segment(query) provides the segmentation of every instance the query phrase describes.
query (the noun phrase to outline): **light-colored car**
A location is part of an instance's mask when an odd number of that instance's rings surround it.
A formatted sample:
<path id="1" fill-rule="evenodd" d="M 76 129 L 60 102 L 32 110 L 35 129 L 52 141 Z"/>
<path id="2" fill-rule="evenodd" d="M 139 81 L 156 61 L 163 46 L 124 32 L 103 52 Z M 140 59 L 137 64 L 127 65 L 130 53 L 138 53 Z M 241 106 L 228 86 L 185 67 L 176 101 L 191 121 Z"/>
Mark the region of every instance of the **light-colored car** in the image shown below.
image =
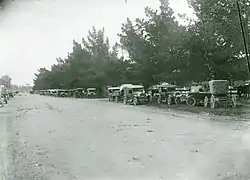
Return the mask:
<path id="1" fill-rule="evenodd" d="M 109 87 L 108 90 L 108 100 L 110 101 L 114 101 L 114 99 L 117 103 L 118 101 L 117 96 L 118 98 L 120 91 L 120 87 Z"/>
<path id="2" fill-rule="evenodd" d="M 97 94 L 97 89 L 95 88 L 87 88 L 87 97 L 90 98 L 95 98 Z"/>
<path id="3" fill-rule="evenodd" d="M 144 86 L 140 85 L 128 85 L 123 87 L 123 95 L 124 93 L 123 99 L 123 103 L 126 104 L 130 103 L 131 104 L 136 105 L 141 104 L 145 104 L 149 102 L 149 99 L 145 91 Z"/>

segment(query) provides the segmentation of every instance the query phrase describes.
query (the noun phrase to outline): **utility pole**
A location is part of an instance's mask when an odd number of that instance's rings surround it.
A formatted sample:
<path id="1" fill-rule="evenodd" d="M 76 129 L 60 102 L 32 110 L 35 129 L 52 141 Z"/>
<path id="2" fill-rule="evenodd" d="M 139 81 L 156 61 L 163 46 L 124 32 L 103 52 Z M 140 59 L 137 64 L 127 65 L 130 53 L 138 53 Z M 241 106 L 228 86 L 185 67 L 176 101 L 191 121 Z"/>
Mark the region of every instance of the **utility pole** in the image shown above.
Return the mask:
<path id="1" fill-rule="evenodd" d="M 246 34 L 244 28 L 242 18 L 241 11 L 240 7 L 239 2 L 240 1 L 236 0 L 237 7 L 239 19 L 241 28 L 243 41 L 245 50 L 246 56 L 247 65 L 249 73 L 250 73 L 250 62 L 249 57 L 248 46 L 246 40 L 246 35 L 249 35 L 247 34 Z M 245 27 L 248 28 L 248 27 L 249 26 Z"/>

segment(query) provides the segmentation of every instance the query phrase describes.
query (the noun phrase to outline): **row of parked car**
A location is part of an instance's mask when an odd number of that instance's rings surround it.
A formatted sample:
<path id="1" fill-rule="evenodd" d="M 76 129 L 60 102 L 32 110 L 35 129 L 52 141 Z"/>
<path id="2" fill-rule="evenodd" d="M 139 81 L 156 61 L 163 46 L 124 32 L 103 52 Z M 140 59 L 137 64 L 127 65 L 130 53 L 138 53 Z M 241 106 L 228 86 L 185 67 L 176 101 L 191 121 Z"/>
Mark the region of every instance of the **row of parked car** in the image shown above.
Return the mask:
<path id="1" fill-rule="evenodd" d="M 153 103 L 159 103 L 157 104 L 165 103 L 169 105 L 176 104 L 186 104 L 189 106 L 193 106 L 202 105 L 205 107 L 211 106 L 209 107 L 214 108 L 219 104 L 223 104 L 226 106 L 230 105 L 231 106 L 236 107 L 236 102 L 237 90 L 229 86 L 229 82 L 226 80 L 213 80 L 209 81 L 187 87 L 180 87 L 180 86 L 167 83 L 162 83 L 162 84 L 153 86 L 147 89 L 142 85 L 129 84 L 125 84 L 115 87 L 107 87 L 106 92 L 106 98 L 108 95 L 108 101 L 121 102 L 125 104 L 131 104 L 135 105 Z M 103 97 L 103 92 L 101 97 L 99 91 L 99 90 L 95 88 L 78 88 L 74 89 L 55 89 L 39 90 L 31 93 L 36 93 L 42 95 L 58 97 L 64 97 L 87 98 L 94 98 Z"/>
<path id="2" fill-rule="evenodd" d="M 140 85 L 126 84 L 124 84 L 118 87 L 109 87 L 108 90 L 108 97 L 109 101 L 122 102 L 125 104 L 131 104 L 135 105 L 151 103 L 157 102 L 158 103 L 166 103 L 170 105 L 174 103 L 179 104 L 183 102 L 183 98 L 188 91 L 188 89 L 179 87 L 178 86 L 165 83 L 165 84 L 158 85 L 151 87 L 147 90 L 145 90 L 144 86 Z"/>
<path id="3" fill-rule="evenodd" d="M 150 87 L 147 91 L 145 89 L 142 85 L 124 84 L 118 87 L 108 87 L 108 97 L 109 101 L 122 102 L 125 104 L 132 104 L 134 105 L 150 103 L 159 103 L 157 104 L 165 103 L 169 105 L 176 104 L 186 104 L 189 106 L 193 106 L 202 105 L 205 107 L 209 107 L 214 108 L 221 104 L 225 106 L 231 106 L 236 107 L 236 102 L 237 90 L 229 86 L 229 82 L 226 80 L 213 80 L 208 82 L 204 82 L 200 84 L 187 87 L 183 87 L 166 83 L 161 84 Z"/>
<path id="4" fill-rule="evenodd" d="M 78 88 L 74 89 L 50 89 L 44 90 L 32 91 L 31 94 L 35 93 L 38 94 L 47 96 L 60 97 L 67 97 L 84 98 L 97 98 L 98 96 L 98 90 L 95 88 L 86 88 L 88 89 L 81 88 Z"/>
<path id="5" fill-rule="evenodd" d="M 7 91 L 1 91 L 0 106 L 2 107 L 6 104 L 8 104 L 8 101 L 20 92 L 16 91 L 11 91 L 5 90 Z"/>

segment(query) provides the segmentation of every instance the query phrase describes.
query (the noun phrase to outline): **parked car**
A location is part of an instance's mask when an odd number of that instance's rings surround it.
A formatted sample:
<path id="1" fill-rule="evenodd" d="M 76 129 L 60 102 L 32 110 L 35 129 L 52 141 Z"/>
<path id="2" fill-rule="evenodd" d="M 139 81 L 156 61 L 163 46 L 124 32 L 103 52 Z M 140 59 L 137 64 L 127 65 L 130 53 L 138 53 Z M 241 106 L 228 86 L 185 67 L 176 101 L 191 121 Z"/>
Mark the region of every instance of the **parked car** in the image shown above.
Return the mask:
<path id="1" fill-rule="evenodd" d="M 118 102 L 117 96 L 118 98 L 120 91 L 120 87 L 109 87 L 108 90 L 108 100 L 110 101 L 114 101 Z"/>
<path id="2" fill-rule="evenodd" d="M 177 90 L 178 86 L 166 83 L 167 84 L 158 85 L 159 93 L 157 102 L 159 103 L 157 104 L 166 103 L 169 105 L 173 104 L 174 102 L 175 104 L 175 97 L 181 93 Z"/>
<path id="3" fill-rule="evenodd" d="M 87 94 L 84 89 L 85 88 L 77 88 L 75 89 L 74 90 L 74 97 L 77 98 L 82 98 L 87 96 Z"/>
<path id="4" fill-rule="evenodd" d="M 132 104 L 134 105 L 145 104 L 149 102 L 148 95 L 145 91 L 144 86 L 140 85 L 127 85 L 129 86 L 124 86 L 122 90 L 123 90 L 123 103 L 126 104 Z"/>
<path id="5" fill-rule="evenodd" d="M 87 98 L 88 98 L 92 99 L 90 98 L 96 98 L 97 96 L 97 89 L 95 88 L 87 88 Z"/>

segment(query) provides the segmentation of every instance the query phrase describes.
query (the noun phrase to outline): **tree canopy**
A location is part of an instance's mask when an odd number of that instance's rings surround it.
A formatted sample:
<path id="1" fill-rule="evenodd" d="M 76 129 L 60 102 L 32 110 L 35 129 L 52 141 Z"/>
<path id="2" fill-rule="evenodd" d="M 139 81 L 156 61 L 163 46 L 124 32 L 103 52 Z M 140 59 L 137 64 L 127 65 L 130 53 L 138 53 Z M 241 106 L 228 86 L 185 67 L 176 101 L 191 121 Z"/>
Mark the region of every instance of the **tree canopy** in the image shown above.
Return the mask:
<path id="1" fill-rule="evenodd" d="M 238 13 L 236 4 L 234 0 L 189 0 L 189 4 L 193 9 L 198 20 L 191 20 L 188 25 L 181 25 L 175 18 L 174 13 L 169 4 L 168 0 L 160 0 L 160 7 L 156 10 L 149 7 L 145 8 L 145 18 L 137 18 L 134 22 L 129 19 L 122 25 L 120 34 L 118 34 L 120 41 L 111 47 L 108 37 L 106 37 L 104 29 L 97 29 L 94 27 L 89 31 L 89 35 L 80 42 L 73 41 L 73 48 L 66 58 L 58 58 L 56 64 L 52 65 L 51 69 L 40 68 L 34 80 L 34 89 L 63 88 L 88 87 L 93 87 L 102 88 L 108 85 L 117 85 L 125 83 L 131 83 L 142 84 L 146 87 L 163 82 L 169 82 L 181 84 L 187 84 L 194 81 L 199 82 L 214 79 L 230 79 L 241 80 L 250 79 L 248 72 Z M 250 3 L 246 0 L 239 0 L 244 29 L 248 37 L 249 31 L 250 22 L 248 18 L 250 9 Z M 121 51 L 127 51 L 128 57 L 119 56 Z M 248 45 L 250 45 L 250 39 L 246 37 Z"/>
<path id="2" fill-rule="evenodd" d="M 12 84 L 11 85 L 11 81 L 12 79 L 7 75 L 5 75 L 1 77 L 0 80 L 0 85 L 4 85 L 5 87 L 10 88 Z"/>

